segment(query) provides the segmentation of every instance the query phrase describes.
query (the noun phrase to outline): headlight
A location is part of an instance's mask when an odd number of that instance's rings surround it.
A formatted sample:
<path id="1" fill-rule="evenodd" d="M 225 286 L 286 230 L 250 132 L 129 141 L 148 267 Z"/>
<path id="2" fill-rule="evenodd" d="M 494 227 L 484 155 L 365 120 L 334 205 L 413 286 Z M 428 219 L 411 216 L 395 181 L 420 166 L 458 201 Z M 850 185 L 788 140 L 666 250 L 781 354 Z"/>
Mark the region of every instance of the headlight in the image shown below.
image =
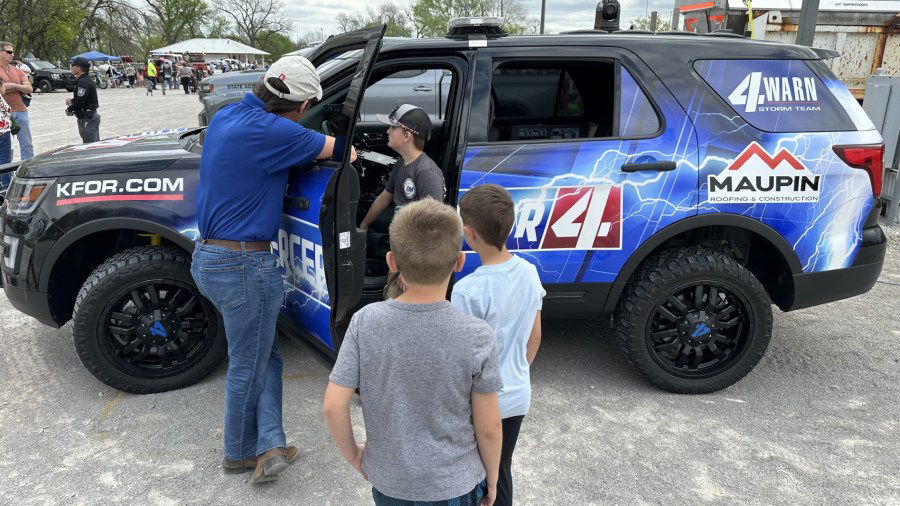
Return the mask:
<path id="1" fill-rule="evenodd" d="M 11 183 L 6 195 L 7 214 L 21 216 L 31 214 L 36 208 L 49 189 L 55 181 L 55 179 L 22 179 L 14 178 Z"/>

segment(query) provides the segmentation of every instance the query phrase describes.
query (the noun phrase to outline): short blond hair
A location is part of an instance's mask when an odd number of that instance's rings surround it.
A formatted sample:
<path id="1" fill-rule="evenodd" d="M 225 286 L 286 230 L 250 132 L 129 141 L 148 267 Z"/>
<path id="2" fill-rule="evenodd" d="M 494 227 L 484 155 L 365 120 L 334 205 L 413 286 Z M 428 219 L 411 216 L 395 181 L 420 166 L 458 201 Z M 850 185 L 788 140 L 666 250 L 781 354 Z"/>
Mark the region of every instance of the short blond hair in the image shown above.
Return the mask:
<path id="1" fill-rule="evenodd" d="M 389 229 L 391 250 L 398 269 L 406 282 L 429 285 L 439 284 L 449 277 L 457 263 L 462 244 L 462 222 L 455 209 L 429 197 L 406 205 L 394 216 Z"/>

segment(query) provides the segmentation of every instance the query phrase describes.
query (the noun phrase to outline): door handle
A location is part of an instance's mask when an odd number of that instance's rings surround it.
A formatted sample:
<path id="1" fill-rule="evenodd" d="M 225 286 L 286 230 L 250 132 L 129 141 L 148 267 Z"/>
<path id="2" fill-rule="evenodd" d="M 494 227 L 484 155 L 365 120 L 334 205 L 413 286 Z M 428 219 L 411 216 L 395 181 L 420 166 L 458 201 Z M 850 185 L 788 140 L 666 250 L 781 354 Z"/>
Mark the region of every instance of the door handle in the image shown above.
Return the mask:
<path id="1" fill-rule="evenodd" d="M 644 171 L 654 171 L 661 172 L 674 170 L 676 167 L 676 162 L 672 161 L 657 161 L 659 162 L 641 163 L 631 163 L 623 164 L 620 168 L 622 172 L 630 173 Z"/>
<path id="2" fill-rule="evenodd" d="M 428 92 L 432 91 L 432 87 L 420 85 L 413 88 L 413 91 L 420 92 Z"/>
<path id="3" fill-rule="evenodd" d="M 283 200 L 284 205 L 289 208 L 296 209 L 304 211 L 308 210 L 310 206 L 310 202 L 308 198 L 299 196 L 285 196 Z"/>

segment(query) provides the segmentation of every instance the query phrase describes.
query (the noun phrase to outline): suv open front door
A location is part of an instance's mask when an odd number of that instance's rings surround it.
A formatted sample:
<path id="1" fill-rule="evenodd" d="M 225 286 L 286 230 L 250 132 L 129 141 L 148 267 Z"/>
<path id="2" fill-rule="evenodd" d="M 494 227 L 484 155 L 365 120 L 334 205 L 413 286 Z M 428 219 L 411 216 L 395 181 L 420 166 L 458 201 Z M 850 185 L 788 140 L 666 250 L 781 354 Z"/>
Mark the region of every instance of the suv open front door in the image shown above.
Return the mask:
<path id="1" fill-rule="evenodd" d="M 328 354 L 337 353 L 341 334 L 333 330 L 348 316 L 348 311 L 358 302 L 362 289 L 365 265 L 365 233 L 356 228 L 357 203 L 360 191 L 358 176 L 350 161 L 354 126 L 359 113 L 359 106 L 386 28 L 383 24 L 378 28 L 354 31 L 331 39 L 318 48 L 309 58 L 317 67 L 334 56 L 358 49 L 364 50 L 342 106 L 341 119 L 337 129 L 333 160 L 320 161 L 314 169 L 298 171 L 291 176 L 285 199 L 282 224 L 277 245 L 281 262 L 285 269 L 285 302 L 281 313 L 290 321 L 287 325 L 310 337 Z"/>

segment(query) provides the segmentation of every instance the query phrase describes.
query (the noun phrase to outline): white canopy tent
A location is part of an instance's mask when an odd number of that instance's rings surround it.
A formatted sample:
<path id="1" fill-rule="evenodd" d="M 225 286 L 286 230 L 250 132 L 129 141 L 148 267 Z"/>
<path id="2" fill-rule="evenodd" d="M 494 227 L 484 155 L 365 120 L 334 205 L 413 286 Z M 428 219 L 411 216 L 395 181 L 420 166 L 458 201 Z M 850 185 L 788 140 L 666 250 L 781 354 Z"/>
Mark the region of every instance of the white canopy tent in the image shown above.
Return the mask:
<path id="1" fill-rule="evenodd" d="M 221 38 L 212 39 L 208 38 L 194 38 L 152 50 L 150 54 L 169 54 L 182 55 L 186 53 L 197 54 L 204 54 L 207 61 L 228 58 L 238 60 L 245 63 L 249 63 L 263 60 L 269 53 L 234 40 Z"/>

